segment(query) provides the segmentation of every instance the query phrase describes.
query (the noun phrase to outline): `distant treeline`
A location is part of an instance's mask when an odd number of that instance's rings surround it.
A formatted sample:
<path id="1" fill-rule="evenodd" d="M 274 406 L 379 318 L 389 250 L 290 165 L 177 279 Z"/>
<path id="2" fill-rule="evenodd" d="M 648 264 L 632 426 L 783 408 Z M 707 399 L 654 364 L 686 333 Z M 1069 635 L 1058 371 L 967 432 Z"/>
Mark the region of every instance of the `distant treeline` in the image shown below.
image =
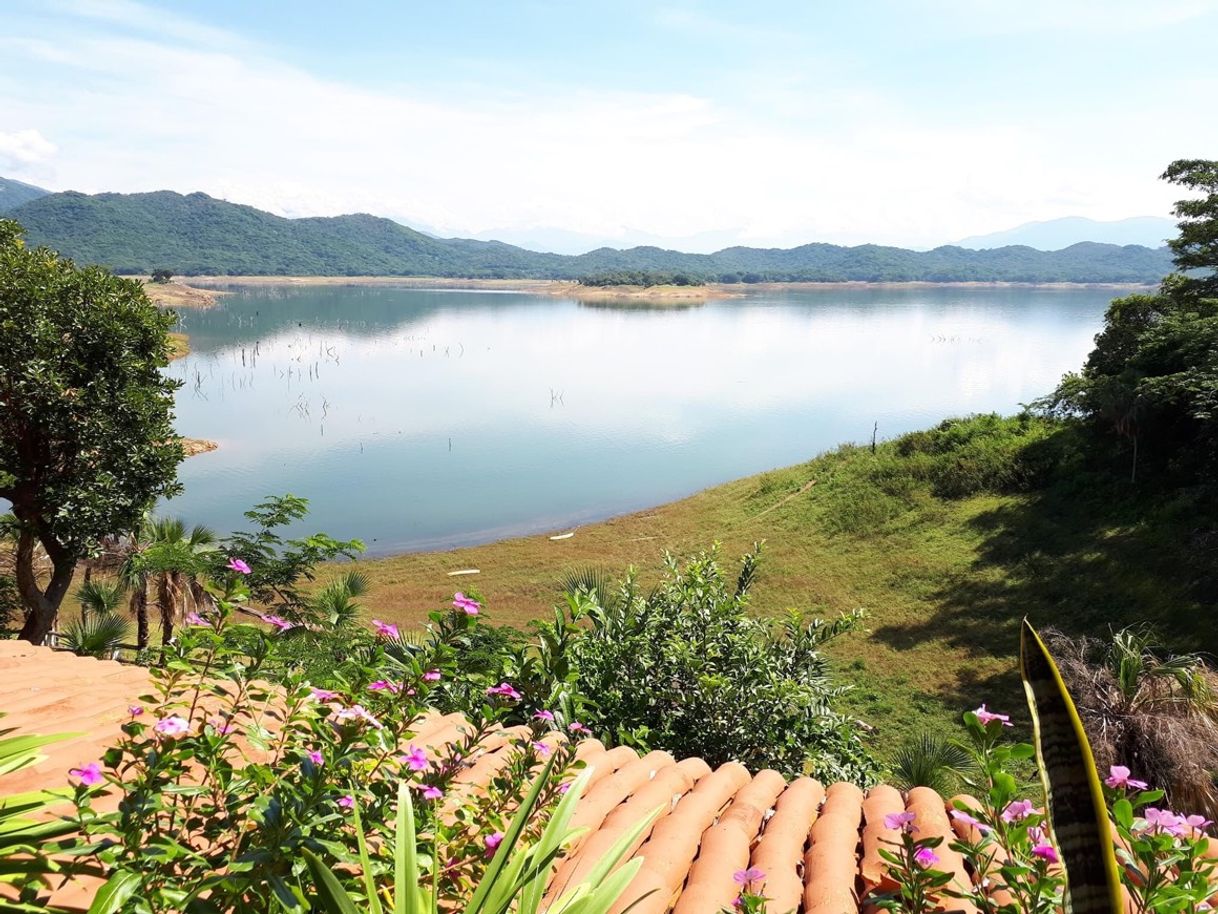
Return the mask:
<path id="1" fill-rule="evenodd" d="M 1172 268 L 1168 249 L 1083 243 L 1052 253 L 1019 246 L 980 251 L 948 246 L 924 252 L 873 245 L 850 247 L 816 243 L 789 249 L 729 248 L 710 254 L 691 254 L 649 246 L 622 250 L 602 248 L 576 256 L 531 251 L 499 242 L 435 238 L 384 218 L 361 214 L 334 217 L 289 219 L 198 193 L 187 195 L 161 191 L 142 194 L 52 193 L 19 205 L 8 214 L 25 226 L 29 243 L 46 245 L 80 262 L 101 264 L 121 273 L 148 273 L 161 268 L 177 275 L 378 275 L 581 280 L 596 277 L 631 276 L 625 281 L 635 285 L 637 276 L 661 275 L 690 282 L 868 281 L 1156 282 Z"/>
<path id="2" fill-rule="evenodd" d="M 578 281 L 581 285 L 596 287 L 625 286 L 634 286 L 649 287 L 665 285 L 684 286 L 701 286 L 706 284 L 706 278 L 699 276 L 692 276 L 685 273 L 674 273 L 658 271 L 613 271 L 580 277 Z"/>

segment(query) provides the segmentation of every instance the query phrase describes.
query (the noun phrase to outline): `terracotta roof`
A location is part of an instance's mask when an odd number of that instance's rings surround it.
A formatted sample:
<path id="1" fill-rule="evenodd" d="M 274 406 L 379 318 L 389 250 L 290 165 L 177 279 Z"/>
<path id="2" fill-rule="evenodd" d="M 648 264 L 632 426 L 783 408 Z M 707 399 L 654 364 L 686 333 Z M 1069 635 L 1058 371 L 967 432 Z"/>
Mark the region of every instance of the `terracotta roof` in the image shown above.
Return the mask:
<path id="1" fill-rule="evenodd" d="M 877 850 L 896 835 L 883 827 L 885 814 L 906 809 L 918 812 L 923 830 L 947 836 L 951 828 L 943 797 L 922 787 L 903 795 L 887 785 L 866 792 L 848 783 L 825 785 L 804 777 L 789 782 L 773 770 L 752 774 L 735 762 L 713 769 L 700 759 L 676 760 L 664 751 L 640 755 L 626 747 L 607 749 L 596 740 L 586 740 L 577 752 L 593 771 L 591 786 L 576 808 L 574 825 L 590 829 L 558 867 L 549 897 L 581 878 L 620 834 L 661 804 L 665 810 L 631 852 L 645 860 L 640 873 L 613 911 L 619 913 L 644 894 L 633 914 L 705 914 L 729 907 L 739 891 L 732 874 L 751 865 L 765 872 L 764 893 L 772 899 L 770 911 L 839 914 L 867 908 L 867 897 L 880 889 L 885 873 Z M 117 739 L 129 705 L 150 688 L 145 669 L 70 655 L 16 641 L 0 641 L 0 727 L 42 734 L 72 731 L 80 735 L 45 748 L 46 761 L 0 780 L 3 793 L 65 784 L 71 767 L 100 754 Z M 505 764 L 513 729 L 488 737 L 472 766 L 458 776 L 455 792 L 479 790 Z M 427 716 L 411 742 L 433 748 L 458 739 L 466 721 L 458 714 Z M 84 907 L 97 884 L 81 883 L 59 890 L 53 902 Z M 939 847 L 944 864 L 968 880 L 962 861 L 945 847 Z M 971 907 L 954 902 L 951 907 L 972 914 Z"/>

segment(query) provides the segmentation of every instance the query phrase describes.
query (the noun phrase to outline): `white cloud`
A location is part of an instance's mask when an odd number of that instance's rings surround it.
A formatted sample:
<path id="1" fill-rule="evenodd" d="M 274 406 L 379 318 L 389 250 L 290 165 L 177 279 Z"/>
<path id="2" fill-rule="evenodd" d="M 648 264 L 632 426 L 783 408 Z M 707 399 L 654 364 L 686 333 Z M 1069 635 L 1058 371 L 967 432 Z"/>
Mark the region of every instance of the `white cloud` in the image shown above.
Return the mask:
<path id="1" fill-rule="evenodd" d="M 1196 83 L 1190 93 L 1164 93 L 1154 117 L 1179 127 L 1135 135 L 1109 111 L 1046 110 L 1034 123 L 1013 123 L 999 107 L 982 117 L 956 115 L 947 104 L 908 111 L 872 86 L 813 84 L 794 79 L 753 105 L 690 93 L 612 91 L 550 86 L 527 94 L 491 87 L 450 97 L 410 89 L 382 90 L 321 78 L 226 33 L 126 1 L 75 0 L 66 6 L 90 27 L 64 30 L 52 45 L 35 33 L 0 39 L 0 60 L 34 78 L 12 78 L 0 63 L 0 129 L 19 124 L 18 132 L 0 137 L 24 137 L 21 162 L 44 161 L 56 150 L 42 135 L 55 136 L 61 150 L 40 174 L 48 185 L 90 191 L 199 190 L 292 216 L 364 211 L 422 223 L 453 235 L 546 225 L 602 237 L 623 237 L 632 228 L 671 238 L 729 230 L 743 243 L 788 245 L 817 240 L 927 245 L 1038 219 L 1074 214 L 1100 219 L 1166 213 L 1175 194 L 1153 178 L 1180 151 L 1218 143 L 1218 129 L 1195 116 Z M 1204 4 L 1179 0 L 1167 5 L 1181 12 Z"/>
<path id="2" fill-rule="evenodd" d="M 19 168 L 44 161 L 56 153 L 57 147 L 43 136 L 39 131 L 32 129 L 10 132 L 0 132 L 0 166 L 8 168 Z"/>

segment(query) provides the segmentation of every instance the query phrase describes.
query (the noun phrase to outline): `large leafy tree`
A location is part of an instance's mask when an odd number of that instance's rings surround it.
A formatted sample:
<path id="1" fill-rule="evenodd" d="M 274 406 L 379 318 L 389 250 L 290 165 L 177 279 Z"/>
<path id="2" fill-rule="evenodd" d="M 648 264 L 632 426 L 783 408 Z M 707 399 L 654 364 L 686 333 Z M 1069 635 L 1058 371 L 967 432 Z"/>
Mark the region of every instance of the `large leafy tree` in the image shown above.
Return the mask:
<path id="1" fill-rule="evenodd" d="M 1201 195 L 1175 204 L 1181 235 L 1169 243 L 1180 271 L 1167 277 L 1157 293 L 1135 295 L 1113 301 L 1107 313 L 1104 327 L 1081 373 L 1068 375 L 1048 402 L 1051 410 L 1085 417 L 1102 430 L 1126 442 L 1130 451 L 1130 475 L 1137 480 L 1140 453 L 1148 454 L 1156 466 L 1190 475 L 1212 470 L 1218 450 L 1218 160 L 1178 160 L 1169 166 L 1162 178 Z"/>
<path id="2" fill-rule="evenodd" d="M 137 282 L 119 278 L 97 267 L 80 268 L 46 248 L 29 249 L 22 244 L 19 225 L 0 222 L 0 497 L 9 500 L 18 526 L 14 574 L 26 614 L 20 637 L 40 644 L 52 629 L 78 563 L 102 538 L 135 528 L 150 502 L 177 492 L 176 469 L 184 454 L 172 427 L 174 383 L 160 373 L 169 360 L 168 332 L 173 318 L 152 305 Z M 39 574 L 35 565 L 39 548 L 49 561 L 50 574 Z"/>

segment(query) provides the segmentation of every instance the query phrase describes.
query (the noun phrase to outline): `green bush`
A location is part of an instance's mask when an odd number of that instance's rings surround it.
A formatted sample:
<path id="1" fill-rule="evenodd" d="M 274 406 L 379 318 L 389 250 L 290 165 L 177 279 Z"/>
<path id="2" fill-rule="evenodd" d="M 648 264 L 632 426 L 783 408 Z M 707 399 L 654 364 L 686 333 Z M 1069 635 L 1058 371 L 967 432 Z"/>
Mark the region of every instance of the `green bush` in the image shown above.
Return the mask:
<path id="1" fill-rule="evenodd" d="M 858 722 L 834 709 L 842 689 L 834 685 L 821 647 L 834 637 L 855 627 L 859 614 L 825 622 L 795 613 L 780 621 L 756 619 L 748 613 L 748 591 L 757 573 L 759 549 L 745 556 L 736 579 L 728 579 L 715 550 L 696 556 L 683 566 L 669 556 L 665 578 L 651 593 L 642 593 L 632 572 L 616 594 L 582 591 L 569 596 L 570 619 L 541 626 L 542 642 L 566 644 L 553 654 L 569 666 L 571 688 L 580 695 L 585 722 L 603 739 L 644 749 L 662 748 L 679 757 L 700 756 L 713 766 L 735 759 L 753 770 L 772 768 L 789 775 L 808 773 L 825 780 L 872 781 L 877 769 L 863 743 Z"/>

